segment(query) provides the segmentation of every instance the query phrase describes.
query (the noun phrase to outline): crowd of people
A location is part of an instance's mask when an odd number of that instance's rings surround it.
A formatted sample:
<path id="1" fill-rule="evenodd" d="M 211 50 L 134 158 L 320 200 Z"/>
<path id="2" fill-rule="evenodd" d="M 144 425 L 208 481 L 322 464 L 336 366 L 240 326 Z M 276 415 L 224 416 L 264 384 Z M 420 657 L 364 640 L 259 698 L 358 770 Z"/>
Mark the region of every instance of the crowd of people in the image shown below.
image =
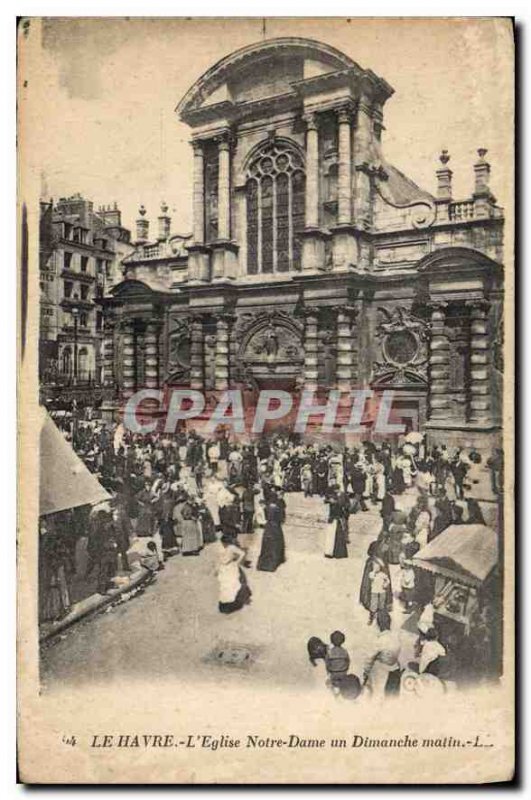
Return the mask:
<path id="1" fill-rule="evenodd" d="M 377 612 L 377 633 L 366 653 L 359 675 L 354 672 L 350 655 L 346 645 L 346 635 L 337 629 L 330 635 L 328 644 L 314 635 L 307 642 L 308 655 L 311 665 L 315 668 L 321 667 L 323 684 L 335 694 L 345 699 L 356 700 L 362 696 L 378 701 L 413 690 L 417 676 L 421 676 L 425 686 L 444 688 L 443 680 L 432 680 L 438 678 L 445 679 L 449 676 L 447 650 L 440 641 L 437 630 L 424 618 L 420 623 L 411 659 L 403 664 L 401 639 L 398 630 L 393 628 L 390 614 L 383 608 Z"/>
<path id="2" fill-rule="evenodd" d="M 285 561 L 286 494 L 293 493 L 320 497 L 328 509 L 323 556 L 332 559 L 349 558 L 348 544 L 357 526 L 350 523 L 353 516 L 377 510 L 381 520 L 377 536 L 369 545 L 360 584 L 359 602 L 368 611 L 368 623 L 387 635 L 394 602 L 406 612 L 430 607 L 434 584 L 410 562 L 416 553 L 451 524 L 485 523 L 480 505 L 469 493 L 471 470 L 482 458 L 476 450 L 450 452 L 443 446 L 429 447 L 419 434 L 414 443 L 362 442 L 352 447 L 303 441 L 297 435 L 280 433 L 250 442 L 233 441 L 226 429 L 209 438 L 185 429 L 173 436 L 161 434 L 138 435 L 95 419 L 80 420 L 73 431 L 65 416 L 55 420 L 87 466 L 110 492 L 112 499 L 91 509 L 85 507 L 44 519 L 41 531 L 41 583 L 55 590 L 48 593 L 45 619 L 68 611 L 68 577 L 74 567 L 72 530 L 87 535 L 87 574 L 97 574 L 98 592 L 109 591 L 119 576 L 140 568 L 156 574 L 172 556 L 196 558 L 209 546 L 216 545 L 219 612 L 230 615 L 253 601 L 249 578 L 249 544 L 256 532 L 262 531 L 259 555 L 254 566 L 258 571 L 275 572 Z M 329 685 L 356 694 L 347 670 L 339 681 Z M 433 642 L 434 628 L 427 628 L 424 640 Z M 335 670 L 328 668 L 331 656 L 323 656 L 330 676 Z M 381 671 L 380 660 L 371 670 Z M 403 504 L 402 497 L 415 499 Z"/>

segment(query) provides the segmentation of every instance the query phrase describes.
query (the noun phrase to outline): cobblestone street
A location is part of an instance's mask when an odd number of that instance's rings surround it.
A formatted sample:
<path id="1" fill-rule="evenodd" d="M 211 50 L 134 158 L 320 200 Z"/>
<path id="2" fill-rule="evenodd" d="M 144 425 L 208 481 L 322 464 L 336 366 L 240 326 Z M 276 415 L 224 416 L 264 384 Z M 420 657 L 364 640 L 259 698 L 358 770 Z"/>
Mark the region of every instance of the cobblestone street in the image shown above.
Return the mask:
<path id="1" fill-rule="evenodd" d="M 288 516 L 285 530 L 287 561 L 274 573 L 258 572 L 252 566 L 247 572 L 253 596 L 251 605 L 230 616 L 220 614 L 217 607 L 217 582 L 215 572 L 215 545 L 210 545 L 196 558 L 173 557 L 145 593 L 79 625 L 44 650 L 42 660 L 42 678 L 49 691 L 56 684 L 107 681 L 119 683 L 125 678 L 167 677 L 171 674 L 201 676 L 224 681 L 234 680 L 310 687 L 316 683 L 316 672 L 307 660 L 306 642 L 314 634 L 326 640 L 333 629 L 342 629 L 346 635 L 354 672 L 360 674 L 364 657 L 369 651 L 376 632 L 367 626 L 367 613 L 358 603 L 359 588 L 367 547 L 379 530 L 380 520 L 376 510 L 351 516 L 349 559 L 335 560 L 323 558 L 325 506 L 318 498 L 306 499 L 299 495 L 288 495 Z M 250 653 L 250 662 L 237 666 L 220 663 L 217 654 L 232 647 L 237 653 L 241 646 Z M 257 532 L 251 538 L 249 553 L 253 566 L 259 553 L 261 533 Z M 396 602 L 395 624 L 402 624 L 403 614 Z"/>

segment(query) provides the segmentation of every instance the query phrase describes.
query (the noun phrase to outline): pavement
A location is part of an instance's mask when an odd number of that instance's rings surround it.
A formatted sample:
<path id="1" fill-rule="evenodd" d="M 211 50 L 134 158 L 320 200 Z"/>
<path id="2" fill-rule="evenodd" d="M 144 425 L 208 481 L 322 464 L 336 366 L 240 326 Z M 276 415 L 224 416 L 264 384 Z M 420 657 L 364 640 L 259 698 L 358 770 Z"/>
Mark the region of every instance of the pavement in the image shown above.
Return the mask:
<path id="1" fill-rule="evenodd" d="M 121 583 L 104 594 L 96 592 L 87 596 L 71 605 L 67 614 L 61 618 L 54 621 L 41 623 L 39 627 L 39 642 L 45 642 L 61 633 L 76 623 L 92 614 L 101 611 L 111 604 L 128 599 L 130 595 L 134 595 L 143 586 L 149 582 L 151 575 L 147 570 L 141 569 L 121 579 Z"/>
<path id="2" fill-rule="evenodd" d="M 327 641 L 332 630 L 341 629 L 345 634 L 354 672 L 360 676 L 364 661 L 373 650 L 376 630 L 367 624 L 368 614 L 358 603 L 359 590 L 368 544 L 378 533 L 381 523 L 377 508 L 351 517 L 349 559 L 337 560 L 323 557 L 325 506 L 319 498 L 304 499 L 301 495 L 287 495 L 287 521 L 284 528 L 287 560 L 275 573 L 258 572 L 254 567 L 260 549 L 261 531 L 250 536 L 248 581 L 253 593 L 252 604 L 231 615 L 220 614 L 217 607 L 216 544 L 208 545 L 198 557 L 174 556 L 141 595 L 128 602 L 109 606 L 107 612 L 89 618 L 50 641 L 41 654 L 41 678 L 44 690 L 53 691 L 54 686 L 101 682 L 120 685 L 123 680 L 168 678 L 171 674 L 227 682 L 295 685 L 300 688 L 322 685 L 322 675 L 308 663 L 306 644 L 311 635 Z M 393 625 L 400 628 L 407 618 L 396 601 Z M 414 636 L 404 631 L 405 651 L 409 659 Z"/>
<path id="3" fill-rule="evenodd" d="M 382 527 L 377 506 L 350 518 L 349 559 L 338 560 L 324 558 L 324 533 L 327 508 L 319 497 L 306 498 L 299 494 L 286 494 L 287 518 L 284 528 L 287 561 L 274 573 L 259 572 L 254 568 L 261 547 L 261 530 L 243 539 L 252 565 L 246 573 L 252 593 L 252 604 L 229 616 L 218 613 L 216 566 L 218 544 L 208 545 L 198 557 L 174 556 L 140 596 L 121 603 L 137 585 L 124 586 L 106 595 L 93 595 L 74 606 L 66 618 L 41 631 L 46 644 L 41 655 L 41 680 L 50 691 L 57 684 L 103 681 L 120 683 L 123 679 L 168 677 L 173 674 L 200 676 L 217 681 L 244 681 L 303 686 L 322 684 L 322 677 L 308 662 L 306 644 L 311 635 L 327 641 L 332 630 L 344 631 L 354 673 L 361 675 L 364 659 L 373 652 L 376 629 L 367 625 L 367 613 L 357 600 L 368 546 Z M 411 659 L 415 626 L 411 615 L 404 614 L 400 603 L 395 599 L 392 616 L 394 629 L 400 630 L 404 662 Z M 413 505 L 417 493 L 410 489 L 397 500 L 404 511 Z M 488 524 L 495 524 L 496 506 L 491 502 L 481 503 Z M 391 567 L 392 588 L 398 589 L 398 567 Z M 212 508 L 215 501 L 207 485 L 204 497 Z"/>

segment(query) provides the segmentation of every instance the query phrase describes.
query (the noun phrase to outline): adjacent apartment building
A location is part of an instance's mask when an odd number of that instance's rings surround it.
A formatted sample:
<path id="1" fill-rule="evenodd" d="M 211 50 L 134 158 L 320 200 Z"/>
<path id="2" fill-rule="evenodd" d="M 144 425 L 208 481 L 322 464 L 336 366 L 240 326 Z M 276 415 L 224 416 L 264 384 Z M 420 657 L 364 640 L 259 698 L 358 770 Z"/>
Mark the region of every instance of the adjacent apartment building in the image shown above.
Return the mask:
<path id="1" fill-rule="evenodd" d="M 71 197 L 41 203 L 40 228 L 40 314 L 39 375 L 41 384 L 51 391 L 70 389 L 80 390 L 100 386 L 102 378 L 102 346 L 103 320 L 98 301 L 108 291 L 122 280 L 121 262 L 133 249 L 130 243 L 130 231 L 121 225 L 121 213 L 117 206 L 93 208 L 93 202 L 76 193 Z"/>

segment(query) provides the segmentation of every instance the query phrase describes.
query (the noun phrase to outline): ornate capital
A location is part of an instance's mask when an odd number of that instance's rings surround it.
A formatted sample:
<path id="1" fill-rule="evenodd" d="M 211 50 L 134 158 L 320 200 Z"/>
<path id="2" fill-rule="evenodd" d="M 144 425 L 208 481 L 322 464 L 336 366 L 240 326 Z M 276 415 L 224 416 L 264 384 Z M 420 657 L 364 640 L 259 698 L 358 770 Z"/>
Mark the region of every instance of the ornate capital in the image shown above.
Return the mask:
<path id="1" fill-rule="evenodd" d="M 440 313 L 444 313 L 448 306 L 448 301 L 442 300 L 431 300 L 426 303 L 426 307 L 427 307 L 431 314 L 439 312 Z"/>
<path id="2" fill-rule="evenodd" d="M 199 139 L 191 139 L 191 144 L 193 151 L 194 156 L 204 156 L 204 141 Z"/>
<path id="3" fill-rule="evenodd" d="M 160 331 L 162 326 L 162 320 L 152 319 L 147 322 L 146 329 L 148 332 L 153 333 L 157 335 Z"/>
<path id="4" fill-rule="evenodd" d="M 490 308 L 490 303 L 482 297 L 481 299 L 477 299 L 467 300 L 465 303 L 466 307 L 469 308 L 472 315 L 478 315 L 484 317 L 488 312 Z"/>
<path id="5" fill-rule="evenodd" d="M 213 137 L 212 141 L 217 144 L 219 151 L 223 151 L 230 152 L 230 151 L 235 143 L 235 138 L 231 130 L 227 129 L 221 131 Z"/>
<path id="6" fill-rule="evenodd" d="M 351 103 L 345 103 L 340 106 L 333 110 L 335 110 L 339 124 L 349 124 L 352 122 L 353 114 L 354 110 Z"/>
<path id="7" fill-rule="evenodd" d="M 321 311 L 317 308 L 307 307 L 301 307 L 297 313 L 306 320 L 313 318 L 317 321 L 318 318 Z"/>
<path id="8" fill-rule="evenodd" d="M 318 130 L 318 116 L 316 112 L 308 112 L 303 115 L 303 119 L 306 125 L 306 130 L 309 131 L 311 130 L 316 131 Z"/>
<path id="9" fill-rule="evenodd" d="M 191 325 L 193 325 L 198 326 L 203 325 L 204 317 L 206 315 L 199 313 L 192 313 L 189 317 L 189 321 Z"/>
<path id="10" fill-rule="evenodd" d="M 351 322 L 355 322 L 359 316 L 360 310 L 358 306 L 352 305 L 346 305 L 338 308 L 338 313 L 347 316 Z"/>
<path id="11" fill-rule="evenodd" d="M 235 315 L 229 312 L 223 312 L 216 315 L 216 322 L 217 326 L 223 326 L 228 328 L 234 323 L 235 319 Z"/>
<path id="12" fill-rule="evenodd" d="M 366 96 L 361 96 L 358 102 L 358 111 L 366 114 L 371 117 L 373 110 L 372 105 L 370 101 Z"/>

